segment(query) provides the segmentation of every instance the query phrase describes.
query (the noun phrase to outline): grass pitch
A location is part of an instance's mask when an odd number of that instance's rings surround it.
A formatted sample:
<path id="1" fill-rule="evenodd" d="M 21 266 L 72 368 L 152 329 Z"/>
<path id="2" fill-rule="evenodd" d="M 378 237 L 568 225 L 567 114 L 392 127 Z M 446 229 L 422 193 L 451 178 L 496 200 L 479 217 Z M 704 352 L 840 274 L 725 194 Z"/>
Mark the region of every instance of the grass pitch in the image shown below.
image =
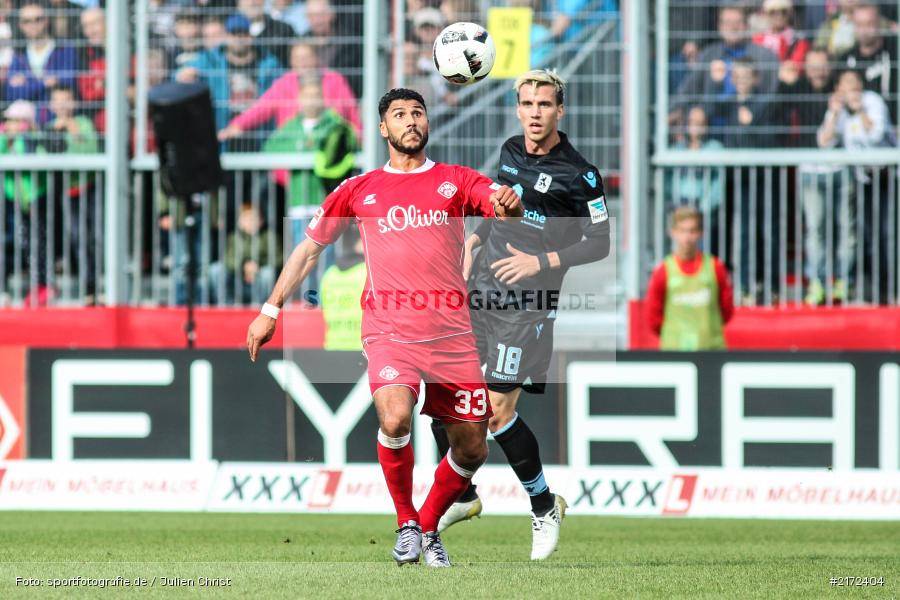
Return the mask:
<path id="1" fill-rule="evenodd" d="M 553 558 L 543 563 L 530 563 L 530 520 L 526 517 L 489 517 L 452 527 L 443 538 L 456 567 L 442 570 L 411 566 L 398 568 L 389 557 L 395 539 L 393 519 L 386 516 L 15 512 L 0 514 L 0 598 L 317 598 L 449 598 L 464 600 L 482 598 L 900 598 L 900 522 L 856 522 L 647 519 L 567 517 L 560 546 Z M 49 587 L 52 578 L 146 578 L 143 587 Z M 884 577 L 881 586 L 831 586 L 830 577 Z M 203 578 L 231 580 L 229 587 L 200 587 Z M 193 581 L 194 587 L 163 585 L 164 578 Z M 16 585 L 16 577 L 41 581 L 41 586 Z"/>

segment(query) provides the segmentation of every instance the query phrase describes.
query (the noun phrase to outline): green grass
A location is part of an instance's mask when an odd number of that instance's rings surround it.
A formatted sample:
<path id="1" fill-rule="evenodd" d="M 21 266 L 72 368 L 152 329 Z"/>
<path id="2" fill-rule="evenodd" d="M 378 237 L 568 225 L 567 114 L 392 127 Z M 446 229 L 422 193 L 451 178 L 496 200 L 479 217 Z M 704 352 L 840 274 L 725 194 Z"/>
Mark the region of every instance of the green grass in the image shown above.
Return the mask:
<path id="1" fill-rule="evenodd" d="M 395 566 L 389 555 L 394 539 L 392 518 L 386 516 L 0 512 L 0 598 L 193 598 L 455 598 L 770 598 L 900 598 L 900 522 L 857 522 L 643 519 L 568 517 L 564 523 L 561 547 L 550 561 L 530 563 L 530 523 L 527 517 L 488 517 L 452 528 L 443 537 L 456 567 L 445 570 Z M 87 587 L 58 589 L 16 587 L 16 576 L 39 578 L 99 577 L 158 578 L 154 587 L 101 590 Z M 202 577 L 232 578 L 231 588 L 162 588 L 159 577 Z M 831 576 L 884 576 L 884 587 L 830 587 Z"/>

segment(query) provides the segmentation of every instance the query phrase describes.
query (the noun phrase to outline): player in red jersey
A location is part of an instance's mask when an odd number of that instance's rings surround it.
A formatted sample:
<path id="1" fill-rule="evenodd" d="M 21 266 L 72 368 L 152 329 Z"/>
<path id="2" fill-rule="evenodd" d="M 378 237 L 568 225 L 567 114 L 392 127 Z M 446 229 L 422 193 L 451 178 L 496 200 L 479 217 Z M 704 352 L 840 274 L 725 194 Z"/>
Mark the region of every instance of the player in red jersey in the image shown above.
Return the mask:
<path id="1" fill-rule="evenodd" d="M 424 100 L 416 91 L 394 88 L 379 101 L 380 133 L 387 140 L 390 159 L 385 167 L 347 180 L 328 196 L 307 229 L 307 238 L 293 250 L 262 312 L 248 328 L 247 347 L 253 361 L 260 347 L 273 337 L 279 308 L 314 267 L 319 254 L 354 222 L 359 228 L 364 245 L 368 275 L 362 298 L 363 310 L 362 338 L 379 426 L 377 452 L 397 513 L 399 528 L 393 558 L 400 564 L 418 562 L 421 553 L 429 566 L 451 566 L 437 531 L 438 520 L 463 491 L 487 455 L 487 422 L 492 414 L 469 317 L 466 284 L 462 276 L 464 232 L 463 217 L 470 215 L 518 219 L 524 213 L 517 194 L 466 167 L 436 163 L 427 158 L 428 122 Z M 434 483 L 419 511 L 412 504 L 414 455 L 410 443 L 412 409 L 417 402 L 420 380 L 424 380 L 426 393 L 422 413 L 444 421 L 451 447 L 436 469 Z"/>

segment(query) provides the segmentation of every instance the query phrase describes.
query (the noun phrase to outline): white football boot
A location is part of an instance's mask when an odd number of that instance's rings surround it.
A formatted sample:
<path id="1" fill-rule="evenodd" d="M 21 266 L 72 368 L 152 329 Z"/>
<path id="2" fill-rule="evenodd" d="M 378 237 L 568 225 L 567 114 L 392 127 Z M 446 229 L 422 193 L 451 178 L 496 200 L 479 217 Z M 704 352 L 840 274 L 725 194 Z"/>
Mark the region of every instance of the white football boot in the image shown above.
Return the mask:
<path id="1" fill-rule="evenodd" d="M 450 567 L 452 566 L 448 555 L 437 532 L 428 532 L 423 535 L 422 542 L 422 548 L 425 564 L 430 567 Z"/>
<path id="2" fill-rule="evenodd" d="M 403 524 L 396 532 L 398 535 L 397 542 L 392 552 L 393 557 L 400 567 L 405 564 L 418 564 L 422 547 L 422 530 L 415 521 L 411 520 Z"/>
<path id="3" fill-rule="evenodd" d="M 554 506 L 548 513 L 538 518 L 532 513 L 533 540 L 531 556 L 531 560 L 545 560 L 556 550 L 559 538 L 560 526 L 565 514 L 567 506 L 565 499 L 558 495 L 554 494 Z"/>
<path id="4" fill-rule="evenodd" d="M 482 511 L 482 503 L 479 496 L 472 500 L 465 502 L 456 502 L 452 504 L 439 521 L 438 528 L 439 534 L 456 523 L 467 520 L 471 520 L 474 517 L 479 517 Z"/>

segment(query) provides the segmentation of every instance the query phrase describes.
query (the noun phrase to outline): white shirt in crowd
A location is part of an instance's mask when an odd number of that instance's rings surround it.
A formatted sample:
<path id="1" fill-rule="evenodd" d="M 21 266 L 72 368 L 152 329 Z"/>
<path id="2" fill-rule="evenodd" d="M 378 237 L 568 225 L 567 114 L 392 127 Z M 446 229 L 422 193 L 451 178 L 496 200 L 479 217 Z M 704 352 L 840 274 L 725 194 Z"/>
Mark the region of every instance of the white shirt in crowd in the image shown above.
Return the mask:
<path id="1" fill-rule="evenodd" d="M 839 146 L 852 150 L 896 146 L 896 138 L 890 120 L 886 103 L 877 93 L 865 90 L 862 94 L 862 110 L 852 115 L 844 106 L 837 117 L 835 135 L 829 143 L 820 145 L 825 148 L 833 148 Z M 863 111 L 872 124 L 868 130 L 864 127 L 862 115 Z M 825 116 L 825 123 L 833 117 L 830 109 Z M 822 130 L 820 127 L 820 139 Z"/>

